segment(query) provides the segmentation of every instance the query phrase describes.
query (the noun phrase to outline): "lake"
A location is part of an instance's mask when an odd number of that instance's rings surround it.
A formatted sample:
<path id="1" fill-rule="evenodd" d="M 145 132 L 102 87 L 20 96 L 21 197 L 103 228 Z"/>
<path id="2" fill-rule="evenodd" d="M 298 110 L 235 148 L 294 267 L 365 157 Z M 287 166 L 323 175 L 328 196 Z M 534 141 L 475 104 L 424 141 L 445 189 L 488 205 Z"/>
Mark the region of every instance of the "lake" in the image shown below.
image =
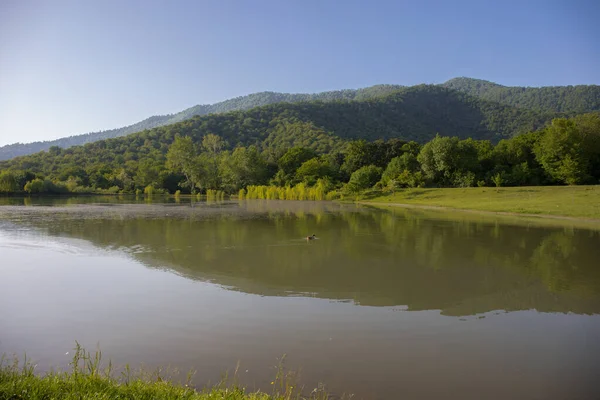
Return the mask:
<path id="1" fill-rule="evenodd" d="M 285 367 L 298 371 L 307 394 L 321 382 L 335 395 L 351 394 L 364 399 L 408 398 L 413 399 L 600 399 L 600 230 L 559 224 L 544 225 L 522 220 L 398 209 L 382 209 L 325 202 L 242 201 L 236 202 L 147 201 L 113 197 L 82 197 L 58 199 L 0 199 L 0 353 L 26 355 L 38 364 L 38 371 L 67 366 L 76 340 L 91 351 L 98 346 L 118 367 L 127 362 L 152 368 L 170 365 L 184 371 L 195 369 L 194 384 L 218 383 L 223 373 L 238 368 L 238 380 L 249 388 L 269 390 L 277 362 L 285 354 Z M 305 236 L 315 233 L 317 240 L 307 241 Z"/>

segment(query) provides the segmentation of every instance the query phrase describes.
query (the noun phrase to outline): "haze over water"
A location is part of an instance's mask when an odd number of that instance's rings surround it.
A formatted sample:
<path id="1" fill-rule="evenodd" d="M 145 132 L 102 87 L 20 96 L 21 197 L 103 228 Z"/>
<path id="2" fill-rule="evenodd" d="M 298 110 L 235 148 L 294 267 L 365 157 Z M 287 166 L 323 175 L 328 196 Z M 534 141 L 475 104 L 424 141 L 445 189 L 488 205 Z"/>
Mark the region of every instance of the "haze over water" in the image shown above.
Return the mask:
<path id="1" fill-rule="evenodd" d="M 301 381 L 309 392 L 321 381 L 335 394 L 354 393 L 358 398 L 555 399 L 600 397 L 596 376 L 600 368 L 600 306 L 599 231 L 562 225 L 550 226 L 460 214 L 450 215 L 402 210 L 385 210 L 329 203 L 254 201 L 191 204 L 187 202 L 165 204 L 110 198 L 49 201 L 36 204 L 36 200 L 4 199 L 0 212 L 0 353 L 28 354 L 42 371 L 52 366 L 66 367 L 76 340 L 92 351 L 98 343 L 106 356 L 119 365 L 128 362 L 152 367 L 168 365 L 198 371 L 193 382 L 199 386 L 219 380 L 222 373 L 240 363 L 239 380 L 248 387 L 268 390 L 278 358 L 286 354 L 287 367 L 301 371 Z M 302 238 L 314 232 L 318 239 L 309 242 Z"/>

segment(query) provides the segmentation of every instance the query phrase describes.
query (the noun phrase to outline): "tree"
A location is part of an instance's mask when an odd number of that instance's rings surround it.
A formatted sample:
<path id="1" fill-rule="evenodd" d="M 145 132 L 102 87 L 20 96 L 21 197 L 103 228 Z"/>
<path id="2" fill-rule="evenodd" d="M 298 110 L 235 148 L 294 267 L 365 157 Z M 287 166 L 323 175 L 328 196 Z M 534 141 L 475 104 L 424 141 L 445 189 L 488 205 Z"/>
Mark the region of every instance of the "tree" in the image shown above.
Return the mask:
<path id="1" fill-rule="evenodd" d="M 192 138 L 188 136 L 186 137 L 177 136 L 169 148 L 166 158 L 166 163 L 167 167 L 175 172 L 181 172 L 185 177 L 185 181 L 183 184 L 184 187 L 189 187 L 190 191 L 194 192 L 199 178 L 199 170 L 197 160 L 195 147 Z"/>
<path id="2" fill-rule="evenodd" d="M 498 173 L 492 177 L 492 181 L 496 187 L 500 187 L 503 185 L 504 181 L 503 175 L 502 173 Z"/>
<path id="3" fill-rule="evenodd" d="M 344 162 L 341 167 L 341 170 L 348 176 L 363 166 L 373 165 L 377 162 L 376 158 L 375 146 L 370 145 L 365 139 L 350 142 L 347 146 L 345 152 L 345 157 Z"/>
<path id="4" fill-rule="evenodd" d="M 316 152 L 310 148 L 300 147 L 293 147 L 286 152 L 278 161 L 279 169 L 283 171 L 285 183 L 290 184 L 294 179 L 297 169 L 305 162 L 315 157 L 316 157 Z"/>
<path id="5" fill-rule="evenodd" d="M 92 187 L 100 189 L 107 189 L 112 186 L 112 180 L 113 170 L 109 164 L 103 163 L 98 163 L 90 167 L 86 172 L 89 178 L 89 183 Z"/>
<path id="6" fill-rule="evenodd" d="M 589 113 L 587 114 L 579 115 L 573 118 L 574 121 L 582 138 L 584 154 L 589 161 L 588 172 L 594 179 L 596 182 L 600 182 L 600 113 Z"/>
<path id="7" fill-rule="evenodd" d="M 306 184 L 311 186 L 315 184 L 318 179 L 326 177 L 330 178 L 333 176 L 333 172 L 327 160 L 323 158 L 319 158 L 315 157 L 305 162 L 297 169 L 296 174 L 296 180 L 305 182 Z"/>
<path id="8" fill-rule="evenodd" d="M 311 149 L 302 147 L 293 147 L 286 152 L 278 161 L 278 167 L 288 175 L 294 174 L 296 171 L 304 162 L 316 157 L 315 151 Z"/>
<path id="9" fill-rule="evenodd" d="M 534 147 L 542 135 L 537 132 L 517 136 L 507 140 L 502 140 L 492 149 L 492 165 L 487 174 L 488 179 L 500 172 L 504 174 L 508 185 L 539 185 L 546 181 L 544 170 L 536 158 L 534 151 Z"/>
<path id="10" fill-rule="evenodd" d="M 401 156 L 393 158 L 388 164 L 384 172 L 383 173 L 381 181 L 384 186 L 388 185 L 390 180 L 397 180 L 398 176 L 407 171 L 410 173 L 416 172 L 419 168 L 419 164 L 415 156 L 412 153 L 408 152 Z"/>
<path id="11" fill-rule="evenodd" d="M 0 193 L 14 193 L 20 190 L 17 178 L 12 172 L 8 171 L 2 171 L 0 174 Z"/>
<path id="12" fill-rule="evenodd" d="M 215 157 L 226 147 L 226 143 L 220 136 L 213 134 L 207 134 L 202 141 L 202 148 L 212 156 Z"/>
<path id="13" fill-rule="evenodd" d="M 218 190 L 222 188 L 222 180 L 220 164 L 221 164 L 221 153 L 226 144 L 222 138 L 213 134 L 207 134 L 203 139 L 202 144 L 202 148 L 204 151 L 199 155 L 198 160 L 199 165 L 203 173 L 201 175 L 200 183 L 205 189 Z"/>
<path id="14" fill-rule="evenodd" d="M 544 134 L 534 148 L 536 157 L 548 175 L 558 182 L 570 184 L 575 184 L 582 183 L 589 179 L 588 169 L 590 161 L 590 153 L 585 149 L 586 141 L 574 121 L 562 118 L 553 120 L 551 125 L 546 129 Z"/>
<path id="15" fill-rule="evenodd" d="M 224 186 L 229 192 L 233 193 L 250 185 L 260 185 L 266 183 L 269 174 L 268 167 L 266 162 L 255 146 L 249 146 L 248 148 L 244 147 L 237 147 L 231 154 L 225 153 L 222 158 L 221 163 L 222 177 Z"/>
<path id="16" fill-rule="evenodd" d="M 158 186 L 159 182 L 159 175 L 161 171 L 161 165 L 153 161 L 154 160 L 145 159 L 139 163 L 137 172 L 135 176 L 135 182 L 138 187 L 154 186 L 154 187 Z"/>
<path id="17" fill-rule="evenodd" d="M 346 186 L 347 190 L 351 193 L 358 193 L 361 191 L 374 186 L 379 180 L 382 174 L 382 168 L 372 165 L 368 165 L 360 168 L 354 172 L 353 172 L 347 185 Z"/>
<path id="18" fill-rule="evenodd" d="M 24 187 L 24 190 L 29 193 L 32 194 L 42 193 L 45 192 L 44 181 L 45 180 L 39 179 L 35 179 L 27 183 Z"/>
<path id="19" fill-rule="evenodd" d="M 442 137 L 437 135 L 434 139 L 424 145 L 421 150 L 417 158 L 421 166 L 421 168 L 426 178 L 432 181 L 447 185 L 451 180 L 453 171 L 457 170 L 458 162 L 458 138 L 454 137 Z"/>

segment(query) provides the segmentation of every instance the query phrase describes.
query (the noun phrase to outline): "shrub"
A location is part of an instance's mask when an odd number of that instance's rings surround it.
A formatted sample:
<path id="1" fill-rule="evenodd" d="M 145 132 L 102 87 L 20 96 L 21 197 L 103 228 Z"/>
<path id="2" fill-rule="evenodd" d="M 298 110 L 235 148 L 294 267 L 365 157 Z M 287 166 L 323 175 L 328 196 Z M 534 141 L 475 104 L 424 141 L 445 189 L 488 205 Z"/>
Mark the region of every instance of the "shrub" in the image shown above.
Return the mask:
<path id="1" fill-rule="evenodd" d="M 149 185 L 144 188 L 144 194 L 148 196 L 152 196 L 155 192 L 155 188 L 151 185 Z"/>
<path id="2" fill-rule="evenodd" d="M 382 174 L 382 168 L 372 165 L 368 165 L 360 168 L 351 174 L 350 180 L 346 186 L 346 189 L 351 193 L 357 193 L 361 191 L 374 186 L 379 180 Z"/>

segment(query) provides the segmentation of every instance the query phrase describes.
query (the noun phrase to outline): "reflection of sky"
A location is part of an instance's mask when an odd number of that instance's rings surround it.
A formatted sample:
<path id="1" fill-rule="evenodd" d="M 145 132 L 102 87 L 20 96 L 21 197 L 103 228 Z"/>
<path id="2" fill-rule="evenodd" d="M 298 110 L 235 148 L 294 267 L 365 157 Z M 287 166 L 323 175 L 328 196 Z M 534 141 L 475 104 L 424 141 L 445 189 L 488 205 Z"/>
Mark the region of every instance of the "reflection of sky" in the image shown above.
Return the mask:
<path id="1" fill-rule="evenodd" d="M 275 374 L 268 368 L 276 363 L 276 358 L 286 353 L 291 367 L 302 367 L 302 375 L 307 382 L 326 381 L 334 391 L 348 390 L 364 396 L 404 392 L 408 396 L 441 397 L 454 392 L 459 398 L 565 398 L 588 393 L 596 379 L 592 372 L 599 370 L 600 338 L 600 316 L 541 313 L 532 310 L 511 313 L 495 312 L 463 318 L 442 316 L 438 311 L 405 312 L 399 307 L 358 307 L 353 304 L 306 297 L 265 297 L 226 290 L 219 286 L 191 280 L 159 269 L 148 269 L 125 253 L 98 250 L 85 241 L 45 236 L 34 232 L 10 229 L 4 224 L 0 236 L 0 352 L 27 353 L 42 365 L 66 365 L 75 339 L 91 350 L 99 343 L 106 356 L 121 364 L 125 362 L 175 366 L 198 369 L 196 382 L 217 381 L 221 372 L 232 368 L 241 359 L 244 383 L 262 385 Z"/>

